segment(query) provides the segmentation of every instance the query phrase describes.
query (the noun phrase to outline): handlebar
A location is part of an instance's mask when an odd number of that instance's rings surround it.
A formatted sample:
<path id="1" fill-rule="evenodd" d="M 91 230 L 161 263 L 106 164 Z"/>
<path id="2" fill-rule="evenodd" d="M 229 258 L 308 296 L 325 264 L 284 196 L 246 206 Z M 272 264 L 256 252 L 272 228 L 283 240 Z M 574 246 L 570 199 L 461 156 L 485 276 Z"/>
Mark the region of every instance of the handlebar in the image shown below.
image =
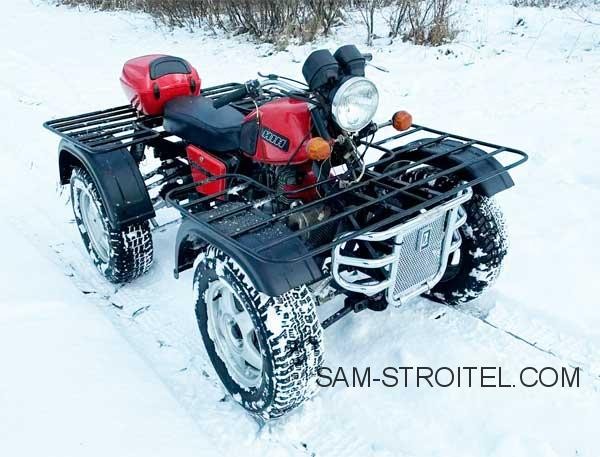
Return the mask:
<path id="1" fill-rule="evenodd" d="M 242 99 L 249 96 L 255 99 L 260 96 L 262 87 L 274 87 L 284 92 L 291 93 L 302 93 L 304 90 L 291 84 L 272 77 L 276 75 L 269 75 L 269 78 L 261 81 L 257 80 L 252 80 L 248 81 L 240 88 L 219 97 L 213 104 L 214 108 L 218 109 L 228 104 Z"/>
<path id="2" fill-rule="evenodd" d="M 213 107 L 217 109 L 229 104 L 230 103 L 235 101 L 240 100 L 248 95 L 248 88 L 245 84 L 244 86 L 229 93 L 221 96 L 213 103 Z"/>

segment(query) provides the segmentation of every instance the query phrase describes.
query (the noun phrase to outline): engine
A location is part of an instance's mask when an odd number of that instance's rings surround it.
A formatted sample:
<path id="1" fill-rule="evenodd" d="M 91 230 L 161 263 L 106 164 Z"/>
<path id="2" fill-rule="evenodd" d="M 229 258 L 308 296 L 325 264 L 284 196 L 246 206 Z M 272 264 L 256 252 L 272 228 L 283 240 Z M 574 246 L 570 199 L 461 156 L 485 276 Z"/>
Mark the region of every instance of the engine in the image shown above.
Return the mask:
<path id="1" fill-rule="evenodd" d="M 319 196 L 317 187 L 309 187 L 317 182 L 308 163 L 301 166 L 279 166 L 263 165 L 264 184 L 274 189 L 281 195 L 275 203 L 278 207 L 273 209 L 277 212 L 284 211 L 289 208 L 307 204 L 315 201 Z M 299 210 L 288 218 L 287 225 L 294 231 L 301 230 L 327 220 L 333 212 L 333 208 L 326 204 L 307 207 L 305 211 Z M 309 231 L 302 237 L 309 244 L 317 245 L 331 240 L 335 234 L 334 224 L 325 224 L 314 230 Z"/>

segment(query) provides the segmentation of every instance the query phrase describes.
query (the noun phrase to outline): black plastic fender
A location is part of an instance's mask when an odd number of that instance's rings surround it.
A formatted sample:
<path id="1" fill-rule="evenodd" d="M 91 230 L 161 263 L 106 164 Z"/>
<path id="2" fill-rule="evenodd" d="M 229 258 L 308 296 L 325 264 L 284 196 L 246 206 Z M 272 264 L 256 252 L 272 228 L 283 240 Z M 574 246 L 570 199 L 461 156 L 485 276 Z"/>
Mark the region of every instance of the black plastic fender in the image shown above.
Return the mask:
<path id="1" fill-rule="evenodd" d="M 235 260 L 250 278 L 257 290 L 269 296 L 278 296 L 296 287 L 315 282 L 323 276 L 314 259 L 310 258 L 294 262 L 272 262 L 263 260 L 240 249 L 236 245 L 218 237 L 213 237 L 213 232 L 206 230 L 199 224 L 189 219 L 183 222 L 178 230 L 175 247 L 175 277 L 178 277 L 179 273 L 192 267 L 201 249 L 209 243 L 221 250 Z M 273 248 L 267 252 L 271 258 L 277 258 L 277 254 L 289 256 L 290 252 L 301 255 L 307 252 L 306 248 L 301 240 L 294 238 Z M 246 247 L 250 249 L 255 248 L 264 243 L 264 239 L 254 234 L 250 233 L 240 237 L 239 241 Z M 281 224 L 283 228 L 288 229 L 285 225 Z"/>
<path id="2" fill-rule="evenodd" d="M 432 138 L 425 138 L 410 143 L 400 148 L 394 152 L 407 151 L 401 153 L 399 158 L 413 160 L 420 160 L 432 155 L 438 154 L 464 144 L 454 140 L 446 140 L 419 148 L 420 144 L 427 142 L 431 142 Z M 478 157 L 487 156 L 486 152 L 478 148 L 471 146 L 452 153 L 445 155 L 428 162 L 432 165 L 441 168 L 448 168 L 466 163 Z M 466 180 L 471 180 L 490 175 L 504 168 L 494 157 L 490 156 L 485 159 L 473 163 L 457 171 L 458 176 Z M 503 172 L 478 184 L 473 187 L 474 192 L 489 197 L 494 195 L 513 186 L 514 182 L 508 172 Z"/>
<path id="3" fill-rule="evenodd" d="M 118 230 L 125 225 L 150 219 L 156 215 L 143 179 L 136 162 L 126 148 L 105 152 L 99 152 L 91 153 L 80 148 L 67 140 L 62 140 L 59 145 L 59 171 L 61 184 L 69 184 L 72 167 L 82 165 L 89 172 L 97 187 L 105 207 L 112 228 Z"/>

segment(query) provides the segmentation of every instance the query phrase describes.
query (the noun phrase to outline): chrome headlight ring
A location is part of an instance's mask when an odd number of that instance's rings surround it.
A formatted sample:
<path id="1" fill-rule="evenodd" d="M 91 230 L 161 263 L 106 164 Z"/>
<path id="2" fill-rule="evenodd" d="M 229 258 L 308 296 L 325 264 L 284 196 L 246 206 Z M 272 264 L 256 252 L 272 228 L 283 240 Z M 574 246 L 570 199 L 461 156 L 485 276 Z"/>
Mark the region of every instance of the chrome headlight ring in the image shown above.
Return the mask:
<path id="1" fill-rule="evenodd" d="M 332 103 L 332 114 L 335 121 L 339 127 L 348 132 L 356 132 L 368 125 L 375 115 L 378 105 L 379 98 L 378 91 L 374 83 L 364 77 L 351 77 L 343 83 L 337 90 L 334 95 Z"/>

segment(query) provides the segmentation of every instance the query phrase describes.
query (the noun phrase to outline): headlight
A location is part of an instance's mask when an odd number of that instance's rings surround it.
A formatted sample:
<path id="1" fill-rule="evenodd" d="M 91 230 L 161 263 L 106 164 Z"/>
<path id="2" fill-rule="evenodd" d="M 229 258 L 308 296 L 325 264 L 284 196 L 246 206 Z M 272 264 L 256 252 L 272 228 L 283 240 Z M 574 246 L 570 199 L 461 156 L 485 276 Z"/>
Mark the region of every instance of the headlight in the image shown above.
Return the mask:
<path id="1" fill-rule="evenodd" d="M 335 121 L 342 129 L 351 132 L 359 131 L 369 123 L 375 115 L 378 105 L 378 92 L 376 86 L 369 80 L 363 77 L 352 77 L 343 83 L 339 88 L 335 94 L 332 103 L 332 113 Z"/>

